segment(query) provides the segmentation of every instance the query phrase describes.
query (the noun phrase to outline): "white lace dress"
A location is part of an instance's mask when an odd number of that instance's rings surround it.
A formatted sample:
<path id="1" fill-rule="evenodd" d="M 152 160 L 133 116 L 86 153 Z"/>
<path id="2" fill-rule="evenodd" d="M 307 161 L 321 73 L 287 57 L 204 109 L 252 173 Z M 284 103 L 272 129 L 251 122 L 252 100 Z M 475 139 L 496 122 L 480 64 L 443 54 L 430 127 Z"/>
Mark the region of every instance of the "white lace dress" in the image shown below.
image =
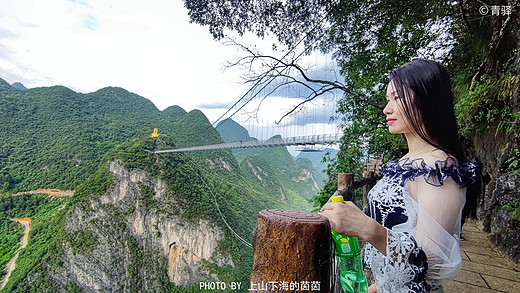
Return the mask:
<path id="1" fill-rule="evenodd" d="M 432 166 L 426 165 L 422 159 L 397 161 L 389 161 L 382 170 L 384 177 L 373 187 L 368 196 L 371 216 L 387 229 L 387 246 L 385 255 L 373 247 L 370 243 L 366 243 L 364 258 L 366 265 L 372 270 L 379 292 L 397 293 L 402 292 L 427 292 L 438 289 L 443 283 L 456 277 L 462 264 L 459 247 L 461 212 L 465 202 L 466 185 L 476 178 L 477 164 L 469 162 L 457 166 L 455 159 L 449 158 L 445 161 L 438 161 Z"/>

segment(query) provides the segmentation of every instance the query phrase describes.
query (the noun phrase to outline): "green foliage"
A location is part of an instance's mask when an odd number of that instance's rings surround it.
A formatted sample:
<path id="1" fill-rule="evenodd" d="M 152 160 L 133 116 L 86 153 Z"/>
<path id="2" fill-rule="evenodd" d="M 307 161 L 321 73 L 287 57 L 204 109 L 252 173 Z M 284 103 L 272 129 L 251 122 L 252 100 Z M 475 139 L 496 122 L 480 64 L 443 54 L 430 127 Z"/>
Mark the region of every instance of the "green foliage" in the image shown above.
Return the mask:
<path id="1" fill-rule="evenodd" d="M 67 290 L 67 292 L 76 293 L 81 293 L 85 292 L 80 288 L 82 287 L 80 287 L 74 283 L 70 282 L 72 283 L 69 283 Z"/>
<path id="2" fill-rule="evenodd" d="M 300 152 L 297 157 L 297 162 L 301 158 L 305 158 L 310 160 L 315 170 L 319 173 L 321 178 L 323 178 L 323 181 L 328 178 L 326 173 L 328 166 L 328 162 L 326 158 L 331 157 L 335 158 L 337 154 L 338 150 L 330 148 L 327 148 L 320 152 Z M 321 186 L 323 186 L 325 182 L 320 182 Z"/>
<path id="3" fill-rule="evenodd" d="M 335 183 L 334 181 L 330 180 L 328 181 L 327 181 L 325 185 L 320 192 L 320 194 L 315 197 L 313 201 L 314 207 L 315 205 L 315 210 L 313 211 L 318 211 L 322 206 L 326 204 L 329 199 L 337 190 L 337 182 Z"/>
<path id="4" fill-rule="evenodd" d="M 96 195 L 102 194 L 108 190 L 109 188 L 113 186 L 113 175 L 109 172 L 108 168 L 108 164 L 104 164 L 91 176 L 90 176 L 86 182 L 78 186 L 74 194 L 74 199 L 80 199 L 85 198 L 90 195 Z"/>
<path id="5" fill-rule="evenodd" d="M 213 267 L 212 270 L 221 277 L 236 281 L 241 280 L 245 284 L 248 280 L 252 265 L 252 251 L 239 242 L 232 232 L 228 230 L 216 206 L 216 201 L 224 218 L 236 233 L 246 239 L 251 239 L 258 211 L 267 208 L 273 208 L 285 206 L 281 199 L 274 198 L 270 193 L 256 193 L 270 188 L 257 187 L 261 184 L 254 182 L 242 172 L 230 151 L 224 151 L 212 152 L 203 156 L 199 154 L 183 154 L 168 153 L 157 155 L 144 151 L 172 147 L 174 139 L 167 137 L 138 139 L 122 144 L 108 153 L 103 160 L 110 161 L 118 161 L 126 168 L 130 170 L 141 170 L 145 171 L 154 178 L 159 178 L 166 181 L 168 186 L 168 191 L 166 195 L 175 205 L 158 204 L 152 188 L 143 182 L 137 184 L 140 192 L 138 196 L 138 208 L 142 207 L 148 211 L 158 210 L 154 213 L 175 214 L 180 215 L 189 223 L 197 224 L 199 219 L 208 219 L 222 228 L 226 235 L 225 239 L 218 244 L 218 252 L 225 255 L 231 254 L 234 264 L 241 264 L 234 268 L 223 268 Z M 144 251 L 138 241 L 128 240 L 128 245 L 136 259 L 142 259 Z M 135 211 L 135 204 L 126 211 L 117 205 L 113 207 L 117 217 L 129 215 Z M 143 264 L 136 261 L 128 271 L 137 273 Z M 82 187 L 78 199 L 82 199 L 86 193 L 82 190 L 92 190 L 92 188 Z M 189 133 L 177 133 L 174 137 L 184 137 L 189 142 Z M 133 286 L 139 287 L 143 285 L 136 276 Z M 108 170 L 108 163 L 103 163 L 99 170 Z M 201 131 L 211 132 L 211 130 L 197 129 L 198 133 L 191 135 L 195 137 Z M 96 185 L 94 180 L 89 179 L 85 185 L 91 184 Z M 98 196 L 102 193 L 91 193 L 89 196 Z M 126 226 L 123 222 L 120 230 L 125 230 Z M 238 172 L 231 172 L 226 168 L 231 168 Z M 192 116 L 197 120 L 197 115 Z M 266 180 L 274 180 L 270 177 Z M 157 232 L 156 236 L 161 237 Z"/>
<path id="6" fill-rule="evenodd" d="M 0 193 L 33 190 L 40 188 L 74 189 L 96 171 L 103 155 L 117 145 L 134 137 L 140 137 L 151 134 L 154 127 L 158 127 L 160 133 L 169 134 L 173 131 L 173 124 L 186 113 L 176 105 L 161 112 L 148 100 L 119 88 L 105 88 L 93 93 L 81 94 L 60 86 L 22 90 L 6 86 L 0 93 L 0 137 L 2 142 L 0 146 Z"/>
<path id="7" fill-rule="evenodd" d="M 515 94 L 516 87 L 520 79 L 519 77 L 511 77 L 501 76 L 500 78 L 486 77 L 480 82 L 470 89 L 468 84 L 458 87 L 457 93 L 459 98 L 456 107 L 458 115 L 458 120 L 461 124 L 461 132 L 466 135 L 473 132 L 480 133 L 494 128 L 497 134 L 503 132 L 508 136 L 519 137 L 520 116 L 514 107 L 515 102 L 512 100 Z"/>
<path id="8" fill-rule="evenodd" d="M 520 222 L 520 200 L 518 199 L 513 199 L 510 204 L 507 204 L 502 207 L 504 208 L 512 213 L 512 215 L 515 220 Z"/>
<path id="9" fill-rule="evenodd" d="M 149 210 L 154 207 L 156 206 L 156 202 L 154 199 L 155 192 L 154 192 L 153 188 L 149 187 L 149 186 L 142 183 L 138 183 L 139 193 L 139 197 L 142 201 L 142 203 L 140 203 L 144 205 L 145 210 Z"/>
<path id="10" fill-rule="evenodd" d="M 15 222 L 3 217 L 0 220 L 0 279 L 2 279 L 5 272 L 4 269 L 6 265 L 9 261 L 17 252 L 20 245 L 20 240 L 23 235 L 23 229 L 17 226 Z"/>
<path id="11" fill-rule="evenodd" d="M 93 232 L 88 230 L 79 230 L 74 232 L 67 235 L 66 240 L 68 241 L 75 252 L 82 252 L 87 251 L 91 252 L 95 249 L 98 244 L 97 238 Z"/>
<path id="12" fill-rule="evenodd" d="M 315 171 L 311 164 L 303 164 L 295 162 L 286 147 L 271 147 L 267 148 L 232 149 L 232 153 L 240 164 L 242 171 L 254 181 L 261 181 L 260 184 L 264 187 L 270 187 L 267 192 L 275 195 L 286 194 L 290 198 L 289 202 L 294 202 L 299 210 L 310 210 L 309 202 L 317 193 L 315 186 L 315 181 L 318 186 L 322 185 L 322 176 Z M 250 137 L 246 129 L 231 119 L 227 119 L 217 125 L 217 130 L 223 139 L 227 142 L 257 140 L 254 138 Z M 276 139 L 281 138 L 278 134 L 270 139 Z M 259 179 L 263 177 L 268 180 Z M 262 175 L 264 173 L 269 175 Z M 309 174 L 312 176 L 305 176 Z"/>
<path id="13" fill-rule="evenodd" d="M 170 135 L 175 142 L 175 145 L 179 147 L 186 147 L 203 145 L 220 143 L 224 142 L 216 130 L 214 129 L 209 121 L 203 113 L 199 110 L 192 110 L 181 118 L 175 125 L 175 131 Z"/>
<path id="14" fill-rule="evenodd" d="M 246 239 L 251 239 L 258 211 L 267 208 L 302 207 L 299 196 L 292 192 L 287 192 L 285 201 L 269 192 L 280 187 L 271 171 L 266 179 L 276 185 L 266 187 L 248 177 L 242 170 L 229 150 L 183 154 L 151 154 L 146 150 L 153 150 L 223 142 L 220 136 L 198 109 L 186 114 L 180 107 L 171 107 L 160 113 L 149 101 L 118 88 L 109 88 L 87 95 L 79 94 L 63 87 L 41 88 L 18 91 L 0 81 L 0 99 L 2 103 L 0 129 L 2 140 L 0 162 L 0 182 L 3 193 L 44 187 L 76 190 L 70 206 L 54 209 L 48 208 L 42 197 L 15 197 L 27 201 L 12 200 L 0 201 L 0 207 L 11 212 L 18 210 L 20 204 L 34 222 L 29 244 L 19 257 L 21 265 L 13 274 L 7 289 L 15 292 L 54 291 L 61 285 L 52 284 L 48 268 L 67 268 L 60 256 L 63 252 L 59 243 L 68 243 L 75 254 L 87 254 L 98 249 L 101 240 L 97 230 L 64 231 L 64 222 L 74 209 L 90 210 L 89 201 L 95 200 L 113 188 L 116 179 L 109 170 L 110 162 L 118 162 L 127 170 L 144 171 L 153 178 L 165 180 L 169 188 L 161 205 L 157 204 L 152 187 L 146 182 L 137 183 L 139 191 L 134 204 L 118 206 L 107 204 L 101 206 L 115 221 L 94 226 L 100 229 L 124 231 L 128 228 L 123 220 L 141 209 L 165 215 L 180 216 L 188 223 L 197 224 L 199 219 L 206 219 L 222 228 L 226 236 L 217 247 L 218 253 L 232 256 L 234 268 L 213 266 L 211 270 L 224 279 L 247 283 L 252 266 L 252 250 L 246 247 L 226 228 L 224 218 L 234 231 Z M 164 265 L 157 258 L 158 252 L 144 250 L 139 240 L 125 238 L 133 260 L 128 272 L 133 276 L 132 288 L 141 288 L 144 283 L 138 272 L 152 267 Z M 158 281 L 164 290 L 170 292 L 199 292 L 198 287 L 176 288 L 167 279 Z M 155 126 L 162 135 L 158 138 L 146 138 Z M 77 284 L 70 283 L 66 290 L 79 291 Z M 287 152 L 278 154 L 293 163 Z M 40 221 L 37 215 L 41 212 L 46 216 L 45 221 Z M 13 235 L 14 231 L 6 229 L 5 234 Z M 158 229 L 154 236 L 162 237 Z M 16 246 L 8 245 L 10 250 L 15 250 Z"/>
<path id="15" fill-rule="evenodd" d="M 520 116 L 517 91 L 520 83 L 520 78 L 516 76 L 501 75 L 497 78 L 488 76 L 484 76 L 479 83 L 473 83 L 473 88 L 468 84 L 464 84 L 460 80 L 456 80 L 456 92 L 458 99 L 455 107 L 460 125 L 461 133 L 465 136 L 479 137 L 490 132 L 494 135 L 496 141 L 500 141 L 505 144 L 510 142 L 517 143 L 512 150 L 513 154 L 505 163 L 508 172 L 516 173 L 520 172 L 520 161 L 519 157 L 520 151 L 518 143 L 520 140 Z"/>
<path id="16" fill-rule="evenodd" d="M 241 168 L 244 172 L 245 176 L 248 176 L 250 181 L 257 183 L 273 194 L 274 197 L 277 193 L 279 195 L 283 188 L 279 180 L 275 175 L 274 171 L 269 164 L 264 158 L 259 155 L 249 155 L 242 160 L 241 164 Z"/>
<path id="17" fill-rule="evenodd" d="M 244 141 L 255 140 L 255 138 L 250 137 L 248 131 L 243 127 L 232 119 L 228 118 L 217 124 L 216 128 L 222 138 L 226 142 L 233 142 Z"/>
<path id="18" fill-rule="evenodd" d="M 59 256 L 61 252 L 61 248 L 58 244 L 64 235 L 63 229 L 64 225 L 65 213 L 68 198 L 59 198 L 51 199 L 46 195 L 37 194 L 33 195 L 23 195 L 12 197 L 0 196 L 0 218 L 18 218 L 29 217 L 31 220 L 31 230 L 28 245 L 21 251 L 17 260 L 16 269 L 12 272 L 8 282 L 3 290 L 7 292 L 49 292 L 53 291 L 54 286 L 51 280 L 40 277 L 45 273 L 47 264 L 56 264 Z M 28 282 L 30 276 L 32 281 Z"/>

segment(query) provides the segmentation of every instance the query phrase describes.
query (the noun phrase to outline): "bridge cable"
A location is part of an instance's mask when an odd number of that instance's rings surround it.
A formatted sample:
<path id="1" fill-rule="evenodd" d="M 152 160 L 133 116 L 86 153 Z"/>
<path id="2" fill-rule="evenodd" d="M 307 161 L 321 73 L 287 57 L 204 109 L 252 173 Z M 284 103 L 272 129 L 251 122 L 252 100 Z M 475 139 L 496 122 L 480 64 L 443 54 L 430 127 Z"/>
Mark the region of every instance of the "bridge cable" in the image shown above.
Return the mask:
<path id="1" fill-rule="evenodd" d="M 191 164 L 181 158 L 188 167 L 196 174 L 206 187 L 213 197 L 215 205 L 218 211 L 220 216 L 229 230 L 237 237 L 237 239 L 249 248 L 253 249 L 253 245 L 244 239 L 235 232 L 228 223 L 225 219 L 222 213 L 218 204 L 217 199 L 211 188 L 209 186 L 199 173 L 199 172 L 192 167 Z"/>
<path id="2" fill-rule="evenodd" d="M 246 246 L 252 249 L 253 249 L 253 245 L 238 235 L 231 227 L 225 219 L 222 213 L 218 204 L 217 199 L 211 188 L 209 186 L 199 173 L 198 171 L 194 169 L 192 165 L 186 160 L 185 161 L 179 153 L 179 159 L 185 163 L 199 178 L 206 187 L 211 194 L 213 196 L 215 205 L 218 211 L 220 216 L 227 227 L 237 238 L 240 242 L 241 242 Z M 170 147 L 159 138 L 157 139 L 164 145 Z"/>
<path id="3" fill-rule="evenodd" d="M 242 109 L 250 102 L 263 90 L 275 79 L 278 77 L 276 76 L 272 76 L 268 82 L 264 84 L 262 88 L 258 91 L 251 97 L 233 113 L 230 117 L 232 117 Z M 294 60 L 298 59 L 305 53 L 306 49 L 304 49 Z M 309 48 L 315 44 L 315 43 L 321 39 L 322 38 L 319 38 L 312 43 L 307 46 L 307 48 Z M 288 70 L 286 66 L 280 73 L 281 73 L 287 69 Z M 245 97 L 244 95 L 240 100 L 244 99 Z M 229 112 L 232 108 L 231 108 L 225 113 Z M 257 85 L 255 84 L 256 85 L 251 88 L 253 88 Z M 220 116 L 222 117 L 218 119 L 220 119 L 224 116 Z M 303 39 L 299 41 L 301 42 Z M 291 49 L 292 50 L 295 48 Z"/>

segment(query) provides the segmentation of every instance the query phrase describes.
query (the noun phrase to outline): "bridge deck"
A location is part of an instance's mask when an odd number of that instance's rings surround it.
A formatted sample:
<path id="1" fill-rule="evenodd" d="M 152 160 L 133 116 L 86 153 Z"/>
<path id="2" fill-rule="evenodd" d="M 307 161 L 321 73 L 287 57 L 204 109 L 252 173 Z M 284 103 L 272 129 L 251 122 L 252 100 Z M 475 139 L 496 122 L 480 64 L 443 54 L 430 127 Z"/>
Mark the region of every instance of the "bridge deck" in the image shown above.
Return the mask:
<path id="1" fill-rule="evenodd" d="M 150 151 L 155 154 L 162 153 L 183 152 L 188 151 L 216 150 L 221 149 L 251 148 L 262 147 L 289 146 L 327 144 L 337 142 L 341 139 L 342 134 L 338 133 L 339 134 L 328 134 L 294 137 L 276 139 L 262 140 L 254 140 L 210 145 L 164 150 Z"/>

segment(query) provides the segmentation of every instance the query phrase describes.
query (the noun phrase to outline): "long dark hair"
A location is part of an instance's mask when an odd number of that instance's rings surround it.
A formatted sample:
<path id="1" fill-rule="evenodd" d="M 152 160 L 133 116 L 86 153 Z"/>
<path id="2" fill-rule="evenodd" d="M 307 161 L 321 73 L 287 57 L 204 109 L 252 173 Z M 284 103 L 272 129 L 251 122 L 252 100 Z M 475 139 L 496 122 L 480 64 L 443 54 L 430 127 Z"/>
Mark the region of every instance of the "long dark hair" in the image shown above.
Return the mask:
<path id="1" fill-rule="evenodd" d="M 402 108 L 414 131 L 425 141 L 452 156 L 456 158 L 459 163 L 463 163 L 467 161 L 462 149 L 458 136 L 458 132 L 453 103 L 453 95 L 449 75 L 446 69 L 437 62 L 428 60 L 414 60 L 396 69 L 389 74 L 390 80 L 394 83 L 398 96 L 403 98 Z M 477 200 L 481 190 L 481 183 L 478 176 L 477 181 L 467 186 L 466 199 L 466 204 L 463 210 L 463 220 L 468 216 L 476 217 Z"/>
<path id="2" fill-rule="evenodd" d="M 412 127 L 419 137 L 437 148 L 456 158 L 459 163 L 467 161 L 462 150 L 460 142 L 458 138 L 458 132 L 453 104 L 453 96 L 450 79 L 447 70 L 437 62 L 428 60 L 414 60 L 390 72 L 389 77 L 394 84 L 398 95 L 403 101 L 402 105 L 404 113 Z"/>

